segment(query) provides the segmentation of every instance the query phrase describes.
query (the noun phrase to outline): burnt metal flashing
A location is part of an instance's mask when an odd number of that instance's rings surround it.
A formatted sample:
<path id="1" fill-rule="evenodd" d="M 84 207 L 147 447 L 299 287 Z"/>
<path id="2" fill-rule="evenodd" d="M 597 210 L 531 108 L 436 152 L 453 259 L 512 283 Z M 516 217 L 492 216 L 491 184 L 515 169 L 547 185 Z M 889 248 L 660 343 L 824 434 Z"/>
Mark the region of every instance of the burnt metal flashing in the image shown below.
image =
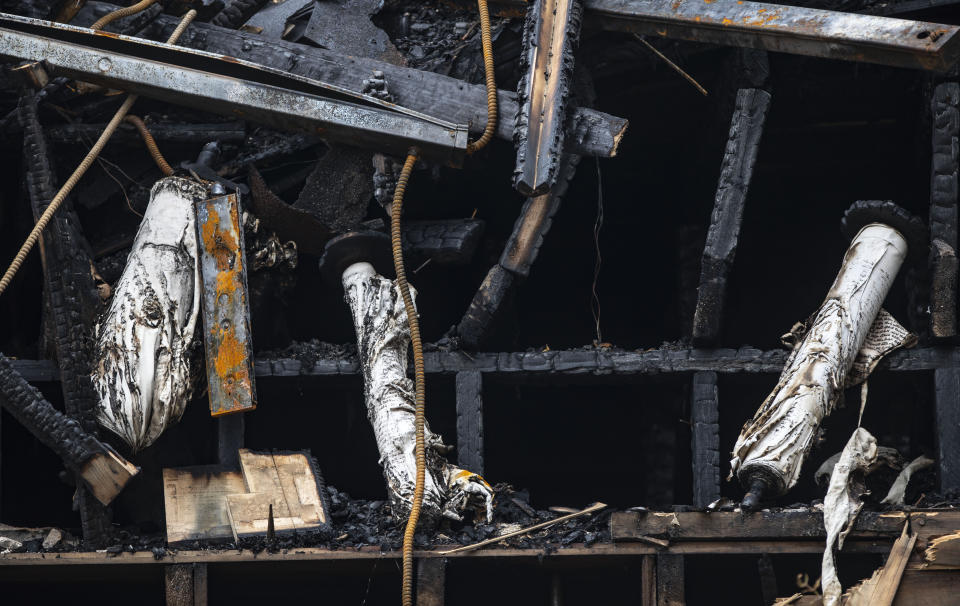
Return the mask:
<path id="1" fill-rule="evenodd" d="M 212 416 L 256 409 L 248 293 L 246 274 L 246 261 L 238 195 L 231 194 L 212 198 L 197 204 L 197 228 L 200 253 L 199 262 L 202 285 L 201 305 L 203 317 L 209 399 Z"/>
<path id="2" fill-rule="evenodd" d="M 289 73 L 324 81 L 360 93 L 363 89 L 363 79 L 369 79 L 374 72 L 382 72 L 389 84 L 394 101 L 408 108 L 468 125 L 472 136 L 481 133 L 486 122 L 486 93 L 483 84 L 469 84 L 456 78 L 426 71 L 393 65 L 385 61 L 343 54 L 329 50 L 281 40 L 265 40 L 255 34 L 227 29 L 204 23 L 193 23 L 178 42 L 178 47 L 197 48 L 219 55 L 239 57 Z M 573 127 L 566 139 L 567 150 L 583 156 L 614 157 L 628 124 L 626 119 L 583 107 L 572 108 L 571 123 Z M 496 136 L 501 139 L 512 140 L 518 104 L 515 91 L 498 90 L 498 117 Z M 176 26 L 177 18 L 162 14 L 141 35 L 164 40 Z M 79 23 L 93 21 L 82 12 L 75 20 Z M 88 5 L 103 6 L 98 1 Z"/>
<path id="3" fill-rule="evenodd" d="M 695 0 L 586 0 L 587 23 L 608 31 L 620 31 L 723 45 L 765 49 L 770 51 L 937 71 L 947 71 L 960 58 L 960 26 L 738 0 L 714 0 L 710 2 Z"/>
<path id="4" fill-rule="evenodd" d="M 73 77 L 172 103 L 244 118 L 286 130 L 311 132 L 356 146 L 404 155 L 411 146 L 417 146 L 424 157 L 444 164 L 459 165 L 465 154 L 468 127 L 448 122 L 334 85 L 231 57 L 135 38 L 0 14 L 0 55 L 25 60 L 42 61 L 55 74 Z"/>

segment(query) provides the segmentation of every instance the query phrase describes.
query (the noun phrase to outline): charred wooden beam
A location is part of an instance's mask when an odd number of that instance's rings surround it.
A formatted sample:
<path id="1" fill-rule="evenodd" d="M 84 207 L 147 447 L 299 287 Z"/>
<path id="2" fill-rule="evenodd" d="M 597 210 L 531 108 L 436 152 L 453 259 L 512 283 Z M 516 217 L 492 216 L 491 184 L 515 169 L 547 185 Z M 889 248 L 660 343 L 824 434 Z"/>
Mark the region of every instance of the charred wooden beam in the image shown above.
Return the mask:
<path id="1" fill-rule="evenodd" d="M 148 124 L 150 132 L 156 141 L 168 143 L 204 143 L 212 141 L 239 143 L 246 140 L 246 131 L 242 122 L 230 122 L 210 124 L 197 124 L 153 122 Z M 103 131 L 106 124 L 65 124 L 47 128 L 47 134 L 50 141 L 59 144 L 79 144 L 85 140 L 95 140 Z M 111 139 L 111 143 L 123 143 L 143 146 L 142 140 L 137 130 L 132 125 L 122 124 Z"/>
<path id="2" fill-rule="evenodd" d="M 700 281 L 693 321 L 693 338 L 695 343 L 702 345 L 715 344 L 719 340 L 728 273 L 735 257 L 746 199 L 771 98 L 768 92 L 757 87 L 738 89 L 730 127 L 701 265 Z M 760 71 L 766 72 L 766 57 L 762 56 L 763 67 Z"/>
<path id="3" fill-rule="evenodd" d="M 69 469 L 75 472 L 84 485 L 101 504 L 108 505 L 139 470 L 121 457 L 111 448 L 83 429 L 80 423 L 55 409 L 48 401 L 15 370 L 6 357 L 0 354 L 0 404 L 6 410 L 41 442 L 55 452 Z"/>
<path id="4" fill-rule="evenodd" d="M 563 197 L 580 161 L 579 155 L 566 154 L 561 161 L 561 182 L 556 190 L 549 193 L 528 198 L 524 203 L 521 212 L 507 241 L 499 261 L 501 266 L 518 276 L 527 277 L 546 236 L 552 225 L 552 220 L 560 206 Z"/>
<path id="5" fill-rule="evenodd" d="M 490 269 L 474 296 L 456 328 L 456 332 L 462 346 L 468 349 L 477 349 L 483 342 L 498 315 L 502 305 L 511 289 L 515 280 L 514 275 L 498 264 Z"/>
<path id="6" fill-rule="evenodd" d="M 456 446 L 457 452 L 457 463 L 461 468 L 470 470 L 483 476 L 484 470 L 484 445 L 483 422 L 482 375 L 479 371 L 464 371 L 456 374 L 455 383 L 456 394 L 457 436 Z"/>
<path id="7" fill-rule="evenodd" d="M 403 248 L 408 257 L 408 263 L 414 266 L 427 260 L 443 265 L 452 266 L 459 266 L 468 264 L 472 258 L 481 238 L 485 224 L 482 220 L 470 219 L 454 219 L 450 220 L 410 221 L 404 223 L 402 233 Z"/>
<path id="8" fill-rule="evenodd" d="M 526 199 L 498 263 L 490 269 L 457 327 L 457 332 L 461 345 L 469 349 L 477 349 L 484 341 L 514 283 L 528 275 L 546 235 L 549 231 L 555 214 L 580 161 L 580 157 L 573 154 L 565 154 L 561 162 L 560 180 L 550 192 Z"/>
<path id="9" fill-rule="evenodd" d="M 267 0 L 227 0 L 223 9 L 212 18 L 210 23 L 216 26 L 231 29 L 236 29 L 242 26 L 248 19 L 259 11 L 267 2 Z"/>
<path id="10" fill-rule="evenodd" d="M 536 0 L 529 9 L 524 28 L 522 63 L 523 76 L 518 86 L 519 98 L 519 111 L 516 115 L 514 140 L 517 152 L 513 186 L 521 193 L 528 196 L 536 196 L 546 193 L 557 180 L 564 148 L 567 108 L 574 71 L 574 52 L 578 44 L 583 10 L 582 0 Z"/>
<path id="11" fill-rule="evenodd" d="M 426 373 L 431 374 L 452 374 L 473 370 L 507 377 L 543 374 L 559 374 L 574 377 L 636 377 L 659 374 L 700 372 L 777 374 L 781 372 L 790 352 L 784 349 L 764 351 L 748 347 L 737 349 L 690 349 L 669 347 L 644 351 L 576 350 L 561 350 L 542 352 L 472 352 L 468 355 L 460 352 L 426 351 L 424 355 Z M 318 357 L 309 367 L 296 359 L 256 359 L 255 370 L 258 377 L 276 376 L 281 377 L 349 375 L 358 374 L 359 368 L 355 355 L 331 358 Z M 876 371 L 913 372 L 932 370 L 948 365 L 960 349 L 951 347 L 926 347 L 893 352 L 879 363 Z M 47 376 L 38 363 L 32 362 L 24 367 L 34 369 L 40 376 Z"/>
<path id="12" fill-rule="evenodd" d="M 571 379 L 578 377 L 593 377 L 617 380 L 678 373 L 713 372 L 728 374 L 780 374 L 789 353 L 788 349 L 761 350 L 750 347 L 714 349 L 696 349 L 668 347 L 643 351 L 577 350 L 555 350 L 544 352 L 472 352 L 468 355 L 453 351 L 428 351 L 424 352 L 426 373 L 452 375 L 466 371 L 476 371 L 507 377 L 546 374 L 568 375 Z M 294 358 L 258 357 L 253 366 L 257 377 L 288 377 L 357 375 L 360 367 L 354 355 L 338 357 L 319 356 L 309 364 Z M 918 347 L 892 353 L 881 361 L 875 372 L 923 372 L 951 365 L 952 356 L 960 354 L 960 347 Z M 13 360 L 10 364 L 31 382 L 55 382 L 59 380 L 58 370 L 52 362 L 39 360 Z"/>
<path id="13" fill-rule="evenodd" d="M 472 135 L 479 135 L 486 122 L 486 95 L 484 86 L 468 84 L 458 79 L 430 72 L 396 66 L 387 62 L 342 54 L 291 42 L 265 40 L 255 34 L 231 30 L 204 23 L 194 23 L 178 41 L 178 45 L 242 59 L 332 84 L 358 93 L 363 91 L 363 81 L 377 71 L 383 72 L 394 102 L 404 107 L 461 124 L 468 124 Z M 612 157 L 616 155 L 617 148 L 627 126 L 627 120 L 583 107 L 574 109 L 571 121 L 571 135 L 567 142 L 567 151 L 586 156 Z M 498 94 L 498 125 L 496 134 L 500 139 L 513 140 L 514 118 L 518 109 L 516 93 L 502 90 Z M 162 14 L 140 34 L 151 39 L 164 39 L 176 27 L 177 18 Z M 82 10 L 74 22 L 81 25 L 92 23 Z M 90 1 L 87 6 L 104 4 Z"/>
<path id="14" fill-rule="evenodd" d="M 693 457 L 693 505 L 702 508 L 720 498 L 720 455 L 719 432 L 719 412 L 717 378 L 717 372 L 696 372 L 693 377 L 691 426 L 692 434 L 691 446 Z"/>
<path id="15" fill-rule="evenodd" d="M 940 490 L 942 494 L 960 494 L 960 454 L 956 445 L 960 442 L 960 354 L 955 353 L 951 358 L 950 363 L 934 370 L 934 404 L 937 434 L 937 457 L 939 468 Z"/>
<path id="16" fill-rule="evenodd" d="M 610 528 L 613 542 L 625 542 L 642 540 L 646 537 L 666 538 L 672 543 L 671 547 L 687 542 L 710 541 L 804 540 L 823 545 L 822 541 L 826 536 L 822 511 L 810 508 L 803 510 L 781 511 L 772 515 L 768 512 L 614 512 L 610 519 Z M 956 511 L 892 512 L 862 511 L 852 526 L 849 539 L 856 540 L 897 539 L 908 516 L 913 526 L 921 528 L 924 536 L 937 536 L 954 532 L 960 520 Z"/>
<path id="17" fill-rule="evenodd" d="M 653 0 L 642 2 L 630 0 L 585 0 L 588 23 L 608 31 L 621 31 L 723 45 L 763 49 L 770 51 L 929 70 L 946 71 L 955 63 L 960 53 L 960 27 L 941 24 L 739 0 L 718 0 L 708 3 L 691 0 Z"/>
<path id="18" fill-rule="evenodd" d="M 682 606 L 686 604 L 685 599 L 684 556 L 678 554 L 660 553 L 656 555 L 657 606 Z"/>
<path id="19" fill-rule="evenodd" d="M 960 84 L 954 81 L 940 83 L 934 87 L 931 104 L 933 126 L 932 141 L 932 166 L 930 196 L 931 278 L 931 330 L 934 337 L 949 337 L 957 334 L 957 280 L 958 166 L 958 137 L 960 133 Z"/>
<path id="20" fill-rule="evenodd" d="M 93 267 L 91 255 L 76 213 L 69 202 L 51 220 L 41 240 L 44 280 L 44 295 L 48 326 L 52 327 L 53 346 L 58 364 L 66 413 L 79 422 L 82 429 L 95 437 L 97 432 L 96 409 L 96 396 L 89 378 L 91 358 L 88 340 L 99 306 L 99 299 L 91 271 Z M 23 141 L 24 164 L 27 168 L 26 181 L 34 220 L 38 219 L 55 196 L 58 189 L 44 134 L 38 118 L 36 97 L 29 93 L 20 100 L 20 121 L 24 132 Z M 101 502 L 97 502 L 82 486 L 78 494 L 78 505 L 84 537 L 91 545 L 102 546 L 111 534 L 110 515 Z"/>

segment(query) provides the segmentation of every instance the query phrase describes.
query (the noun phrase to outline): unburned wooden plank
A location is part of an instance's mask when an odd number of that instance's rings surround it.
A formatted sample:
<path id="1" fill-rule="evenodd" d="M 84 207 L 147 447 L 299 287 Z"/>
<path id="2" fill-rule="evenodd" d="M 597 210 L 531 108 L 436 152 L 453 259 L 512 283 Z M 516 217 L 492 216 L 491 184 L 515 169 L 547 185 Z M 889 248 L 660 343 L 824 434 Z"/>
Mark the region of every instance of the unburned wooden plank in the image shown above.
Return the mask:
<path id="1" fill-rule="evenodd" d="M 219 466 L 196 466 L 175 469 L 167 468 L 163 470 L 164 500 L 167 536 L 168 543 L 207 539 L 228 539 L 233 537 L 227 511 L 226 495 L 246 492 L 242 474 L 238 471 L 228 471 Z"/>

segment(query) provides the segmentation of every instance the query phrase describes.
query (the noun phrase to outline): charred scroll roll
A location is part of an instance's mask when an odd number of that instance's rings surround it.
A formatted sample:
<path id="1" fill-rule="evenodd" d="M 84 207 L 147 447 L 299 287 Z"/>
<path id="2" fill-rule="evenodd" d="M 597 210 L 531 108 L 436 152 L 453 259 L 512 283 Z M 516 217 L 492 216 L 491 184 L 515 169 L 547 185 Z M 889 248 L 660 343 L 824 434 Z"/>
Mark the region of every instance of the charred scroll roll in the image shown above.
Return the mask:
<path id="1" fill-rule="evenodd" d="M 97 326 L 96 345 L 97 363 L 91 376 L 99 396 L 98 419 L 102 425 L 126 441 L 135 452 L 152 444 L 167 427 L 179 420 L 191 395 L 190 350 L 200 312 L 200 295 L 195 204 L 207 197 L 204 185 L 189 179 L 168 176 L 153 186 L 149 204 L 108 310 Z"/>
<path id="2" fill-rule="evenodd" d="M 67 467 L 77 473 L 87 485 L 94 496 L 105 506 L 112 501 L 139 469 L 122 458 L 110 448 L 82 429 L 79 423 L 57 410 L 13 368 L 8 359 L 0 353 L 0 404 L 5 409 L 40 441 L 61 457 Z"/>
<path id="3" fill-rule="evenodd" d="M 357 336 L 358 352 L 364 379 L 364 391 L 368 417 L 373 427 L 394 516 L 401 520 L 406 518 L 411 508 L 416 476 L 415 441 L 415 402 L 413 381 L 407 377 L 410 331 L 402 298 L 396 282 L 378 274 L 371 263 L 360 259 L 367 259 L 381 267 L 389 267 L 389 239 L 382 234 L 352 232 L 331 240 L 321 263 L 321 269 L 328 279 L 339 274 L 352 315 Z M 422 519 L 428 523 L 437 521 L 441 516 L 460 521 L 466 509 L 478 506 L 489 521 L 492 515 L 493 489 L 479 476 L 449 463 L 444 456 L 450 449 L 428 425 L 424 428 L 427 459 Z"/>
<path id="4" fill-rule="evenodd" d="M 858 231 L 847 251 L 839 273 L 821 306 L 798 339 L 775 388 L 740 434 L 734 448 L 731 468 L 748 492 L 743 502 L 744 508 L 753 508 L 764 498 L 783 494 L 797 483 L 803 461 L 813 445 L 821 423 L 833 410 L 843 389 L 861 383 L 884 355 L 902 346 L 911 345 L 915 339 L 888 314 L 880 308 L 907 254 L 907 237 L 888 223 L 870 223 Z"/>

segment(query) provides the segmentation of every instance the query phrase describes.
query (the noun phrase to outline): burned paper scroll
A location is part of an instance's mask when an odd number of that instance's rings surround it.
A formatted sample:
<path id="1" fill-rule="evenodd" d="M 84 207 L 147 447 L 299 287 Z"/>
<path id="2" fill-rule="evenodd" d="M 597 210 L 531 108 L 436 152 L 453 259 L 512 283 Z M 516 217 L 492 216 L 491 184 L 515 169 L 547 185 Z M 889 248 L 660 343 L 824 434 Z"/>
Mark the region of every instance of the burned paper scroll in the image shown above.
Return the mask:
<path id="1" fill-rule="evenodd" d="M 96 328 L 96 364 L 91 377 L 99 396 L 98 419 L 101 425 L 121 437 L 135 452 L 152 444 L 167 427 L 179 420 L 191 395 L 190 350 L 200 312 L 200 290 L 197 260 L 198 252 L 194 204 L 206 197 L 206 187 L 190 179 L 166 177 L 152 187 L 150 201 L 109 307 Z"/>
<path id="2" fill-rule="evenodd" d="M 846 253 L 840 271 L 824 301 L 804 331 L 795 331 L 796 341 L 776 387 L 741 433 L 734 447 L 731 474 L 736 474 L 748 492 L 743 502 L 744 508 L 753 508 L 762 498 L 781 495 L 797 483 L 803 461 L 813 445 L 821 423 L 833 410 L 843 389 L 863 382 L 882 357 L 895 349 L 913 343 L 916 339 L 880 308 L 907 253 L 907 241 L 899 231 L 885 224 L 871 222 L 857 233 Z"/>
<path id="3" fill-rule="evenodd" d="M 863 506 L 861 498 L 867 492 L 864 477 L 870 468 L 877 460 L 878 449 L 876 439 L 865 429 L 858 427 L 848 441 L 831 473 L 828 490 L 824 500 L 824 524 L 827 535 L 825 549 L 822 561 L 822 572 L 823 602 L 824 606 L 838 606 L 840 602 L 842 587 L 838 578 L 833 550 L 835 545 L 838 550 L 842 548 L 845 539 Z"/>
<path id="4" fill-rule="evenodd" d="M 368 417 L 373 427 L 394 515 L 400 520 L 408 515 L 412 502 L 416 473 L 414 420 L 415 416 L 414 387 L 407 374 L 410 331 L 402 298 L 396 283 L 376 273 L 372 265 L 362 262 L 349 265 L 342 275 L 345 297 L 351 309 L 358 340 L 358 353 L 362 368 Z M 425 432 L 427 460 L 422 516 L 428 521 L 435 521 L 442 516 L 460 521 L 468 507 L 479 506 L 489 522 L 492 515 L 493 489 L 479 476 L 448 463 L 443 455 L 450 449 L 443 445 L 441 436 L 432 432 L 427 425 Z"/>

